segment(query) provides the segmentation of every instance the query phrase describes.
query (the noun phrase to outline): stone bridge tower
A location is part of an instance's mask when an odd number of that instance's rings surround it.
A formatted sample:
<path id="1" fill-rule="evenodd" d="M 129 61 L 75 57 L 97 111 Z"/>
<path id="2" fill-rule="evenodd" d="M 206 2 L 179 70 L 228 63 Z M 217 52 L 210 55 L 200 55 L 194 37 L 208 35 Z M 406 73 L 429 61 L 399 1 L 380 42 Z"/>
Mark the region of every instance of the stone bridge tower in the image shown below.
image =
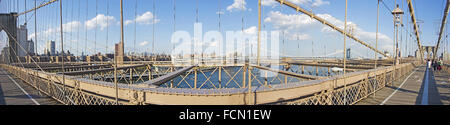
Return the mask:
<path id="1" fill-rule="evenodd" d="M 17 40 L 17 17 L 14 15 L 17 15 L 17 13 L 13 13 L 7 14 L 1 13 L 0 16 L 0 32 L 3 31 L 5 31 L 9 39 L 9 54 L 9 58 L 10 62 L 15 62 L 19 61 L 15 58 L 18 51 L 17 52 L 18 48 L 17 43 L 15 40 Z M 4 56 L 8 56 L 8 55 L 4 55 Z"/>

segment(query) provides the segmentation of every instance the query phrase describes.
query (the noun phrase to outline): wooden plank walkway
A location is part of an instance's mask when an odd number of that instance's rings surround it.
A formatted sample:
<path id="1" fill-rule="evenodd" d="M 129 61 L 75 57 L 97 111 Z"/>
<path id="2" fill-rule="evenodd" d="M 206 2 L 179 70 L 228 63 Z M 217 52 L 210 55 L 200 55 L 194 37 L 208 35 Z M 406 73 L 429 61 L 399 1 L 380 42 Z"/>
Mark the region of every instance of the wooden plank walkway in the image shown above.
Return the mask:
<path id="1" fill-rule="evenodd" d="M 0 68 L 0 105 L 60 105 L 60 103 L 47 96 L 42 93 L 41 94 L 35 89 L 29 85 L 23 82 L 18 78 L 9 73 L 5 70 Z"/>
<path id="2" fill-rule="evenodd" d="M 393 86 L 388 86 L 382 89 L 376 93 L 361 101 L 356 104 L 359 105 L 450 105 L 450 100 L 449 96 L 450 92 L 450 81 L 449 83 L 450 74 L 446 72 L 442 71 L 432 71 L 432 69 L 428 69 L 424 66 L 420 66 L 414 70 L 411 74 L 405 76 L 399 80 L 395 82 Z"/>

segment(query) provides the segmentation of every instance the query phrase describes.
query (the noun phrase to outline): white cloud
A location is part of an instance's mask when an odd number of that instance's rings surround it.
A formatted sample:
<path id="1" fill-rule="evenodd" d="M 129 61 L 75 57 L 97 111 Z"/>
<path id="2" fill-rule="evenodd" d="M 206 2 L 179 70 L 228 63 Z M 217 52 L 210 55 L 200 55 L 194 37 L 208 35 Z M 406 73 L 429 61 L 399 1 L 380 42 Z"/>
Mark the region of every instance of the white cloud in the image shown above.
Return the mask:
<path id="1" fill-rule="evenodd" d="M 91 30 L 92 29 L 100 27 L 101 31 L 102 30 L 108 26 L 113 24 L 117 21 L 116 20 L 113 16 L 106 16 L 102 14 L 100 14 L 98 15 L 92 19 L 85 22 L 85 26 L 87 26 L 87 29 Z"/>
<path id="2" fill-rule="evenodd" d="M 221 11 L 217 11 L 216 14 L 220 14 L 223 15 L 224 13 L 224 11 L 220 10 Z"/>
<path id="3" fill-rule="evenodd" d="M 310 35 L 306 34 L 298 33 L 290 33 L 285 36 L 289 39 L 287 40 L 306 40 L 311 39 Z"/>
<path id="4" fill-rule="evenodd" d="M 227 7 L 227 11 L 231 12 L 236 11 L 245 11 L 247 10 L 246 5 L 247 4 L 245 0 L 234 0 L 233 4 Z"/>
<path id="5" fill-rule="evenodd" d="M 331 3 L 329 1 L 317 0 L 315 0 L 312 5 L 313 6 L 317 7 L 323 5 L 328 5 Z"/>
<path id="6" fill-rule="evenodd" d="M 308 16 L 304 14 L 282 14 L 281 12 L 277 11 L 272 11 L 268 14 L 267 18 L 264 19 L 264 22 L 272 23 L 275 28 L 283 30 L 298 30 L 302 28 L 310 28 L 314 26 L 318 26 L 316 21 Z"/>
<path id="7" fill-rule="evenodd" d="M 257 27 L 256 26 L 252 26 L 252 27 L 245 29 L 244 30 L 244 34 L 253 35 L 255 35 L 257 32 Z"/>
<path id="8" fill-rule="evenodd" d="M 305 4 L 309 2 L 312 2 L 312 0 L 287 0 L 295 4 Z"/>
<path id="9" fill-rule="evenodd" d="M 307 34 L 303 32 L 307 31 L 304 29 L 313 29 L 319 27 L 318 22 L 306 15 L 302 14 L 289 14 L 291 15 L 285 14 L 280 13 L 282 12 L 277 11 L 275 12 L 271 11 L 268 15 L 268 17 L 264 19 L 264 22 L 272 23 L 272 24 L 275 28 L 279 30 L 284 31 L 286 37 L 290 40 L 303 40 L 310 39 L 310 36 Z"/>
<path id="10" fill-rule="evenodd" d="M 71 32 L 75 31 L 80 27 L 81 27 L 82 24 L 78 21 L 73 21 L 65 24 L 63 24 L 63 28 L 64 32 Z"/>
<path id="11" fill-rule="evenodd" d="M 144 41 L 138 44 L 141 46 L 145 46 L 149 44 L 149 42 L 148 41 Z"/>
<path id="12" fill-rule="evenodd" d="M 78 28 L 82 26 L 81 22 L 77 21 L 74 21 L 70 22 L 63 24 L 63 29 L 65 33 L 70 32 L 74 32 L 78 30 Z M 42 32 L 38 32 L 37 35 L 40 36 L 42 36 L 39 38 L 43 38 L 41 37 L 44 36 L 55 35 L 55 34 L 59 35 L 60 29 L 60 27 L 55 27 L 57 28 L 50 28 Z M 35 35 L 36 35 L 35 33 L 31 33 L 28 37 L 30 39 L 35 39 Z M 43 40 L 43 39 L 39 39 L 42 40 Z"/>
<path id="13" fill-rule="evenodd" d="M 134 22 L 133 20 L 127 20 L 123 23 L 126 25 L 128 25 Z"/>
<path id="14" fill-rule="evenodd" d="M 309 3 L 310 4 L 315 7 L 317 7 L 323 5 L 329 5 L 330 3 L 329 1 L 317 0 L 312 1 L 314 0 L 286 0 L 288 1 L 298 5 L 304 5 Z M 274 0 L 262 0 L 261 3 L 261 5 L 266 6 L 271 6 L 273 7 L 279 4 L 279 3 Z"/>
<path id="15" fill-rule="evenodd" d="M 347 22 L 347 30 L 348 32 L 353 34 L 356 37 L 364 41 L 369 42 L 374 45 L 371 46 L 375 46 L 376 36 L 376 32 L 372 32 L 366 31 L 357 26 L 355 23 L 351 22 Z M 378 38 L 380 50 L 392 50 L 392 48 L 393 40 L 385 34 L 379 33 L 378 36 Z M 317 14 L 317 16 L 323 18 L 333 24 L 342 29 L 344 29 L 344 21 L 339 20 L 328 14 Z M 336 31 L 332 29 L 327 26 L 326 26 L 322 28 L 322 32 L 329 33 L 336 33 Z M 349 32 L 351 31 L 352 28 L 353 32 Z"/>
<path id="16" fill-rule="evenodd" d="M 147 25 L 149 24 L 158 23 L 160 20 L 156 18 L 152 12 L 148 11 L 143 14 L 136 17 L 136 19 L 132 20 L 127 20 L 125 21 L 125 25 L 128 25 L 134 22 L 135 21 L 137 22 L 135 23 Z"/>
<path id="17" fill-rule="evenodd" d="M 307 34 L 303 32 L 310 31 L 316 29 L 321 29 L 321 32 L 326 33 L 330 33 L 340 35 L 334 30 L 327 26 L 322 24 L 314 19 L 304 14 L 284 14 L 278 11 L 274 12 L 272 10 L 264 20 L 264 22 L 271 23 L 275 29 L 285 31 L 285 34 L 288 39 L 295 40 L 299 39 L 303 40 L 312 38 Z M 368 42 L 371 46 L 375 46 L 376 32 L 371 32 L 364 30 L 352 22 L 347 22 L 348 29 L 349 27 L 352 27 L 354 36 L 364 41 Z M 380 48 L 380 50 L 392 50 L 393 40 L 385 34 L 379 33 L 378 36 L 378 45 Z M 344 22 L 328 14 L 317 14 L 317 16 L 322 18 L 342 29 L 344 29 Z"/>
<path id="18" fill-rule="evenodd" d="M 279 3 L 274 0 L 262 0 L 261 3 L 262 6 L 275 6 Z"/>

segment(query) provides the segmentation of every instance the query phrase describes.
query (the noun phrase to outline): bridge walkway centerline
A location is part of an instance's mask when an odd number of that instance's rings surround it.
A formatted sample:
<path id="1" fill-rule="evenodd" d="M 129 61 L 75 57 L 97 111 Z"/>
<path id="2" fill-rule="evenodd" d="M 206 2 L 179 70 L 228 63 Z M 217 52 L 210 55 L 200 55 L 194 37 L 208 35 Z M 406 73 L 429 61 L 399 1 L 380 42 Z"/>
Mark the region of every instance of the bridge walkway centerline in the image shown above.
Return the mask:
<path id="1" fill-rule="evenodd" d="M 0 69 L 0 105 L 60 105 L 60 103 L 56 101 L 42 93 L 39 93 L 36 89 L 32 87 L 13 75 L 9 73 L 5 70 L 1 68 Z"/>
<path id="2" fill-rule="evenodd" d="M 394 85 L 385 87 L 374 94 L 363 100 L 357 103 L 356 105 L 450 105 L 449 92 L 450 94 L 450 84 L 449 80 L 450 76 L 448 72 L 442 71 L 434 71 L 431 69 L 427 69 L 426 66 L 418 66 L 414 71 L 409 74 L 404 76 L 398 80 L 394 82 Z"/>

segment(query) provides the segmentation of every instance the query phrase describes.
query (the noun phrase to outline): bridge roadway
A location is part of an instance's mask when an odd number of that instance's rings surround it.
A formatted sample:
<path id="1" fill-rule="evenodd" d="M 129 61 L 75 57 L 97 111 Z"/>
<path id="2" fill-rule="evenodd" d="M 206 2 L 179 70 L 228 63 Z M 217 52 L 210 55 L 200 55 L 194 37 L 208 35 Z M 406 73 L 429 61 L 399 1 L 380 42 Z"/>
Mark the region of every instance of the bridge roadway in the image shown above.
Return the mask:
<path id="1" fill-rule="evenodd" d="M 59 105 L 60 103 L 47 96 L 42 93 L 41 94 L 35 89 L 29 85 L 23 82 L 18 78 L 17 78 L 13 75 L 5 71 L 4 69 L 0 68 L 0 105 Z"/>
<path id="2" fill-rule="evenodd" d="M 388 86 L 380 90 L 374 94 L 363 100 L 357 103 L 356 105 L 450 105 L 450 73 L 443 71 L 432 71 L 432 69 L 427 70 L 426 66 L 419 66 L 410 74 L 405 76 L 399 80 L 395 82 L 393 86 Z"/>

